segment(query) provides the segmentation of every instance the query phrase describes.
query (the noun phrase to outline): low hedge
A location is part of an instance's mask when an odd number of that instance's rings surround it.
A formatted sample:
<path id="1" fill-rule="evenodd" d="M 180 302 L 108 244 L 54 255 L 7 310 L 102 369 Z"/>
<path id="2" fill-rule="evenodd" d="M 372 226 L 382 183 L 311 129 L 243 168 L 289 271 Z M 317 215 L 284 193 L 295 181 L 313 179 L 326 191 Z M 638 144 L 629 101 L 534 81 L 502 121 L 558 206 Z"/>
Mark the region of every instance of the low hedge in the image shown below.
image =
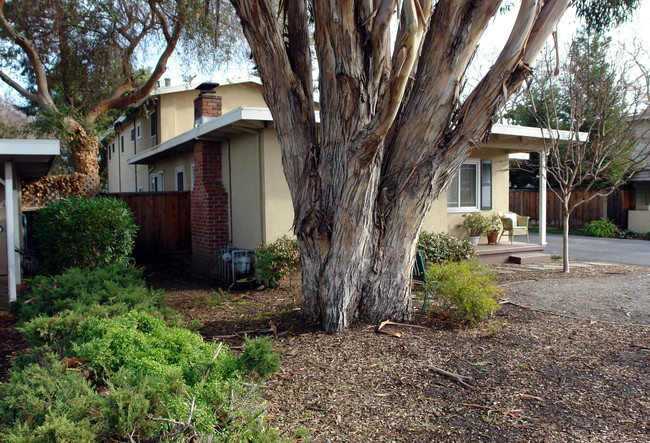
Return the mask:
<path id="1" fill-rule="evenodd" d="M 31 303 L 22 302 L 16 309 L 26 321 L 20 328 L 33 346 L 17 360 L 6 383 L 0 384 L 0 442 L 47 441 L 85 442 L 92 441 L 190 441 L 214 439 L 218 441 L 277 441 L 277 434 L 266 425 L 264 406 L 255 384 L 278 369 L 279 357 L 271 351 L 269 340 L 247 340 L 241 357 L 236 358 L 226 346 L 204 341 L 201 336 L 181 326 L 180 318 L 164 307 L 164 293 L 145 289 L 138 270 L 118 268 L 83 270 L 71 269 L 62 275 L 38 279 L 33 288 Z"/>

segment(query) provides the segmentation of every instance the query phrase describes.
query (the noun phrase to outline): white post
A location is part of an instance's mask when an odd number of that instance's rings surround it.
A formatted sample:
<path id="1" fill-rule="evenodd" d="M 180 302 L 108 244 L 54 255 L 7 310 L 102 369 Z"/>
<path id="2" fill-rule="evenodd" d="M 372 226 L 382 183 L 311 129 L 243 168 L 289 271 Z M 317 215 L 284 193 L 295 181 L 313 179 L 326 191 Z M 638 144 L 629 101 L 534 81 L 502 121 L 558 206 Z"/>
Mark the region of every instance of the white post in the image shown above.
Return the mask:
<path id="1" fill-rule="evenodd" d="M 545 150 L 540 151 L 540 160 L 539 173 L 540 177 L 539 184 L 539 245 L 547 245 L 546 235 L 547 197 L 547 171 L 546 167 L 547 159 L 547 154 Z"/>
<path id="2" fill-rule="evenodd" d="M 15 240 L 14 200 L 13 189 L 13 166 L 11 161 L 5 161 L 4 173 L 5 177 L 5 197 L 6 219 L 6 238 L 7 250 L 8 282 L 9 303 L 16 301 L 17 297 L 16 265 Z"/>

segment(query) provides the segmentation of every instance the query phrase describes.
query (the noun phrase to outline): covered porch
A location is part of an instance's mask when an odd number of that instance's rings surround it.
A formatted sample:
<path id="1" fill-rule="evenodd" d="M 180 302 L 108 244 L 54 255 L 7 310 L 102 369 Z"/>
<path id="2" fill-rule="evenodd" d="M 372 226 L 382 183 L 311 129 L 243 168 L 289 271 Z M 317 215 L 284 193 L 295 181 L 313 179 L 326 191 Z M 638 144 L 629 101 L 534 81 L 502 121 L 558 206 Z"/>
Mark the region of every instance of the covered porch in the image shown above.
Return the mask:
<path id="1" fill-rule="evenodd" d="M 511 245 L 507 240 L 506 242 L 494 245 L 482 244 L 478 245 L 476 249 L 480 262 L 484 264 L 502 264 L 506 263 L 525 264 L 529 264 L 550 261 L 550 255 L 544 253 L 547 244 L 537 244 L 521 242 L 515 242 Z"/>

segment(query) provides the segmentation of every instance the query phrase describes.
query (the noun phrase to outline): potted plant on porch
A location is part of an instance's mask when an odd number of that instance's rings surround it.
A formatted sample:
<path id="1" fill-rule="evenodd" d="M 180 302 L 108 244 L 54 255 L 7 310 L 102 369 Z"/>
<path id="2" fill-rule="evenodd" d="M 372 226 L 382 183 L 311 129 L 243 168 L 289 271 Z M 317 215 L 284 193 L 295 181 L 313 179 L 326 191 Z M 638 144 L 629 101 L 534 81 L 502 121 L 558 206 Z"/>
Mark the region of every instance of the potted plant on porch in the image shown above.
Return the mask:
<path id="1" fill-rule="evenodd" d="M 478 245 L 479 237 L 484 234 L 487 233 L 491 225 L 490 220 L 478 212 L 473 212 L 471 213 L 463 214 L 463 223 L 459 226 L 465 229 L 470 238 L 470 242 L 475 246 Z"/>
<path id="2" fill-rule="evenodd" d="M 501 223 L 500 219 L 498 215 L 493 212 L 489 219 L 490 225 L 487 231 L 487 236 L 488 244 L 492 245 L 497 244 L 498 235 L 501 229 Z"/>

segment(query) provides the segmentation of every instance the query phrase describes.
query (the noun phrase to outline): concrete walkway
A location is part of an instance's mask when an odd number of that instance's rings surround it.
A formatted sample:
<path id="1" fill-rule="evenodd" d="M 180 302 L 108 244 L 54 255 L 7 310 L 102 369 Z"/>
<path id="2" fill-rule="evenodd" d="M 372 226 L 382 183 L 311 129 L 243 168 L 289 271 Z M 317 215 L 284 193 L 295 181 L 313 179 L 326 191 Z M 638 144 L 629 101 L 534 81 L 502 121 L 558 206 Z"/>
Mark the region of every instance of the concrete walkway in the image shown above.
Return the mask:
<path id="1" fill-rule="evenodd" d="M 614 239 L 607 239 L 583 236 L 573 236 L 569 235 L 569 258 L 572 260 L 579 260 L 599 262 L 615 263 L 646 266 L 650 266 L 650 241 L 642 240 Z M 562 255 L 562 234 L 547 234 L 547 246 L 544 252 L 553 255 Z M 539 243 L 538 233 L 530 233 L 530 243 Z"/>

